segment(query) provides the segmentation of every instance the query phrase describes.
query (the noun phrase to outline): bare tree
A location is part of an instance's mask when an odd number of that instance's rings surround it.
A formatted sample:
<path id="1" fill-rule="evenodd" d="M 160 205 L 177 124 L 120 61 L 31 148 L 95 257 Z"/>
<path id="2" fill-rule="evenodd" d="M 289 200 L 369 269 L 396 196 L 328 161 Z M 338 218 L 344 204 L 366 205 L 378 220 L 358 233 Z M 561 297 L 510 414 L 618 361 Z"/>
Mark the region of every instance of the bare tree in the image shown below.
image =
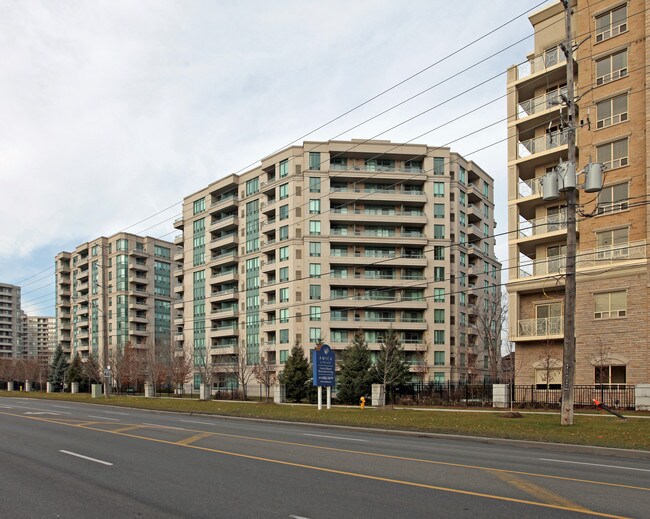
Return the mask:
<path id="1" fill-rule="evenodd" d="M 148 341 L 146 347 L 143 363 L 143 368 L 145 380 L 153 384 L 154 392 L 158 391 L 165 382 L 169 379 L 170 373 L 170 361 L 169 357 L 172 353 L 166 342 L 156 341 Z"/>
<path id="2" fill-rule="evenodd" d="M 247 386 L 254 374 L 254 367 L 258 362 L 251 362 L 258 359 L 251 359 L 248 353 L 246 343 L 242 341 L 238 345 L 234 347 L 235 352 L 231 355 L 220 355 L 217 363 L 218 367 L 218 371 L 225 373 L 236 379 L 238 384 L 242 389 L 242 397 L 247 401 Z"/>
<path id="3" fill-rule="evenodd" d="M 121 393 L 125 387 L 131 387 L 135 389 L 144 379 L 142 364 L 143 364 L 140 353 L 136 348 L 134 348 L 131 342 L 127 342 L 124 346 L 117 346 L 111 349 L 109 356 L 113 376 L 117 385 L 118 393 Z"/>
<path id="4" fill-rule="evenodd" d="M 83 361 L 82 368 L 83 377 L 87 379 L 89 385 L 100 383 L 102 379 L 102 374 L 99 362 L 99 359 L 97 355 L 91 352 Z"/>
<path id="5" fill-rule="evenodd" d="M 502 294 L 500 299 L 497 301 L 487 298 L 483 299 L 482 306 L 472 305 L 472 309 L 475 313 L 476 321 L 477 333 L 481 340 L 488 358 L 488 372 L 492 382 L 496 382 L 499 378 L 499 364 L 502 356 L 503 332 L 506 327 L 507 321 L 507 295 Z"/>
<path id="6" fill-rule="evenodd" d="M 193 372 L 193 363 L 191 355 L 187 354 L 185 348 L 176 348 L 173 344 L 169 344 L 169 354 L 167 358 L 169 362 L 169 369 L 170 377 L 176 389 L 180 389 L 182 395 L 183 386 L 190 378 Z"/>
<path id="7" fill-rule="evenodd" d="M 266 398 L 268 401 L 270 398 L 270 390 L 277 380 L 277 377 L 274 358 L 273 361 L 271 353 L 276 354 L 268 349 L 259 354 L 260 356 L 259 362 L 253 366 L 253 375 L 258 382 L 265 388 Z"/>
<path id="8" fill-rule="evenodd" d="M 411 370 L 418 378 L 421 384 L 424 384 L 426 376 L 429 371 L 429 367 L 427 363 L 427 357 L 432 343 L 427 332 L 425 332 L 422 343 L 418 345 L 412 355 L 413 357 L 413 361 L 411 365 Z"/>
<path id="9" fill-rule="evenodd" d="M 217 367 L 213 362 L 210 347 L 197 347 L 195 346 L 193 350 L 193 360 L 194 370 L 200 374 L 202 384 L 205 384 L 208 389 L 207 398 L 211 398 L 211 393 L 217 373 Z"/>

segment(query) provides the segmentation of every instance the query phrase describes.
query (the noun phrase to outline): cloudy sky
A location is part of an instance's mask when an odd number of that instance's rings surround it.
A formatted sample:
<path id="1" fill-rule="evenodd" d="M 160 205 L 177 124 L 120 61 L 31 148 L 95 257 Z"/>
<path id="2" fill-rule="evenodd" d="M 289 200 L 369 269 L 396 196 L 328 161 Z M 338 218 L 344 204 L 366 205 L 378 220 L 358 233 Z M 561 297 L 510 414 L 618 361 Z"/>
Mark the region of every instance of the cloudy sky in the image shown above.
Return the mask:
<path id="1" fill-rule="evenodd" d="M 108 235 L 123 230 L 173 239 L 172 221 L 180 214 L 181 200 L 186 195 L 307 135 L 310 140 L 377 138 L 448 146 L 478 163 L 496 179 L 498 232 L 506 232 L 506 68 L 523 60 L 534 44 L 528 16 L 541 0 L 327 0 L 223 1 L 121 0 L 64 1 L 0 0 L 0 281 L 23 286 L 23 306 L 29 314 L 54 315 L 54 254 L 100 235 Z M 426 68 L 421 74 L 315 132 L 309 132 Z M 497 253 L 503 262 L 506 256 L 505 237 L 499 239 Z M 510 20 L 514 21 L 466 48 L 462 48 Z M 376 118 L 380 113 L 427 89 L 424 93 Z"/>

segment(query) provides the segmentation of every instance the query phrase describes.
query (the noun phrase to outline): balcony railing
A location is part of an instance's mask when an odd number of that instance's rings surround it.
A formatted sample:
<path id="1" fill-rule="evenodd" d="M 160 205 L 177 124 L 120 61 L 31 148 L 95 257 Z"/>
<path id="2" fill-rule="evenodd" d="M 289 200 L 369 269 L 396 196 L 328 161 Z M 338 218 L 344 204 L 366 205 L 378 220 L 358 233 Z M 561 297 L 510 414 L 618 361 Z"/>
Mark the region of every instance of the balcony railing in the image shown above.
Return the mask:
<path id="1" fill-rule="evenodd" d="M 519 65 L 517 69 L 517 78 L 522 79 L 528 76 L 555 66 L 566 61 L 566 57 L 559 45 L 556 47 L 551 49 L 547 49 L 543 54 L 537 55 L 532 58 L 526 63 Z"/>
<path id="2" fill-rule="evenodd" d="M 517 116 L 520 119 L 548 109 L 560 105 L 562 101 L 561 96 L 567 94 L 567 89 L 566 87 L 552 91 L 530 99 L 519 102 L 519 110 Z"/>
<path id="3" fill-rule="evenodd" d="M 558 316 L 556 317 L 518 320 L 518 336 L 523 337 L 544 337 L 563 334 L 563 316 Z"/>
<path id="4" fill-rule="evenodd" d="M 612 264 L 618 262 L 641 259 L 646 259 L 646 241 L 639 241 L 626 244 L 601 247 L 585 251 L 579 251 L 577 261 L 577 268 L 586 268 Z"/>
<path id="5" fill-rule="evenodd" d="M 567 144 L 568 140 L 567 137 L 568 131 L 564 130 L 560 131 L 549 132 L 544 135 L 523 141 L 518 142 L 518 158 L 524 158 L 532 155 L 550 150 Z"/>
<path id="6" fill-rule="evenodd" d="M 566 229 L 567 223 L 566 214 L 558 214 L 556 215 L 552 215 L 545 218 L 541 218 L 534 220 L 524 220 L 519 222 L 519 237 L 522 238 L 530 237 L 534 235 L 540 235 L 561 230 Z"/>
<path id="7" fill-rule="evenodd" d="M 519 182 L 518 187 L 518 198 L 523 198 L 536 195 L 542 196 L 542 177 L 539 177 L 528 180 Z"/>

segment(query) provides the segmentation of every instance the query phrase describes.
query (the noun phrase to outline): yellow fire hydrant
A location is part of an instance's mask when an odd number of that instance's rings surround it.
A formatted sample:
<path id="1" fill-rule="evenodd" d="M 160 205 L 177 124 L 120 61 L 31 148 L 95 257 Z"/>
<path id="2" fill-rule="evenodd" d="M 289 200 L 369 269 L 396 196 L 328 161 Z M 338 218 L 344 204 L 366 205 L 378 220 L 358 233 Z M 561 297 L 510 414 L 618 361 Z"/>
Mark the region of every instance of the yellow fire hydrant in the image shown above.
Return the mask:
<path id="1" fill-rule="evenodd" d="M 360 399 L 360 408 L 363 409 L 365 408 L 365 404 L 366 400 L 364 396 L 363 395 Z"/>

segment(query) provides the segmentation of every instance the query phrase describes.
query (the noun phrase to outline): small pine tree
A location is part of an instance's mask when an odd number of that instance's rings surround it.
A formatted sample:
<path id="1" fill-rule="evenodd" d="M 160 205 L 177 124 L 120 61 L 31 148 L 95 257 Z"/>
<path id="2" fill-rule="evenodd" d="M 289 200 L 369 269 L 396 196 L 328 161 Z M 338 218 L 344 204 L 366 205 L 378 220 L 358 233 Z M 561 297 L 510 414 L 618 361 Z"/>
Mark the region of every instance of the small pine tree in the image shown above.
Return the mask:
<path id="1" fill-rule="evenodd" d="M 361 397 L 370 395 L 373 377 L 370 371 L 372 366 L 371 358 L 367 343 L 364 337 L 363 332 L 357 331 L 354 336 L 353 341 L 343 352 L 343 357 L 338 381 L 337 398 L 340 403 L 349 404 L 358 404 Z"/>
<path id="2" fill-rule="evenodd" d="M 300 343 L 296 342 L 286 362 L 285 367 L 279 378 L 280 383 L 284 384 L 286 388 L 286 398 L 298 402 L 309 396 L 309 386 L 311 375 L 311 368 Z"/>
<path id="3" fill-rule="evenodd" d="M 78 383 L 83 381 L 83 367 L 81 359 L 78 352 L 77 352 L 73 358 L 72 362 L 68 366 L 65 376 L 66 383 L 70 384 L 73 382 L 78 382 Z"/>
<path id="4" fill-rule="evenodd" d="M 382 384 L 386 387 L 390 387 L 402 384 L 408 380 L 410 375 L 409 368 L 405 361 L 403 349 L 395 331 L 390 327 L 383 339 L 377 360 L 371 371 L 374 380 L 378 383 Z"/>
<path id="5" fill-rule="evenodd" d="M 62 348 L 59 343 L 56 348 L 52 359 L 50 372 L 49 375 L 49 382 L 53 383 L 57 385 L 62 385 L 64 381 L 67 368 L 67 360 Z"/>

